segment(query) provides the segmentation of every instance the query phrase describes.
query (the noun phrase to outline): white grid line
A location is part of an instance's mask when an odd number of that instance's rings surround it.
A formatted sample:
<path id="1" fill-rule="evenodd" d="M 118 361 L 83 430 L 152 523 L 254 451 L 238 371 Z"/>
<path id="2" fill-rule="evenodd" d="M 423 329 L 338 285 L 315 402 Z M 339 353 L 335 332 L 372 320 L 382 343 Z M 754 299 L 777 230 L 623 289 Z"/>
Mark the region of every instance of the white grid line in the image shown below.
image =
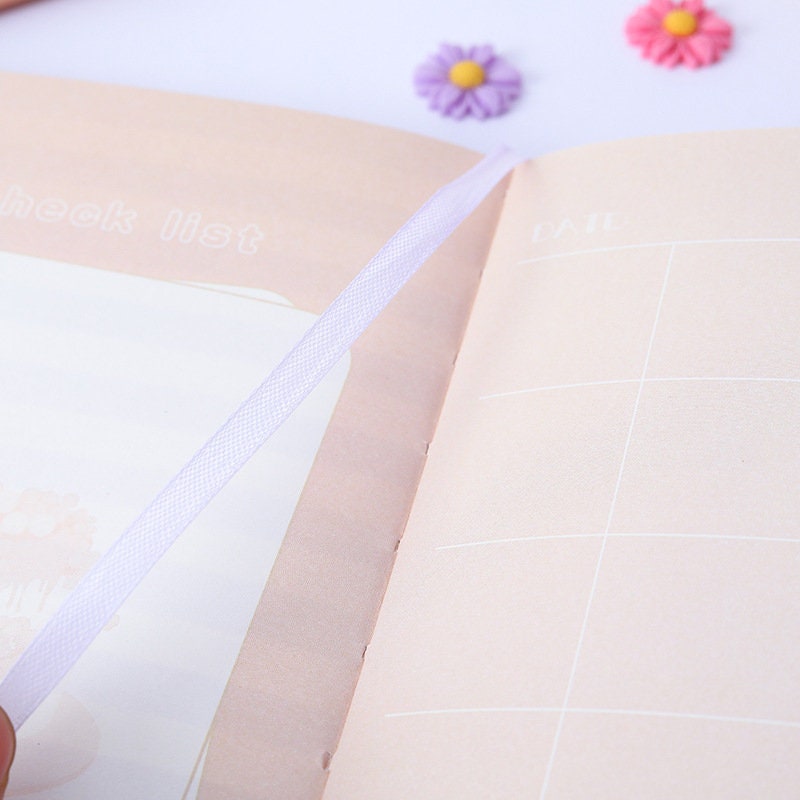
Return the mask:
<path id="1" fill-rule="evenodd" d="M 459 549 L 514 543 L 554 540 L 586 539 L 599 538 L 661 538 L 744 541 L 800 544 L 800 537 L 784 537 L 724 534 L 634 532 L 622 533 L 597 533 L 553 534 L 513 537 L 465 542 L 438 546 L 433 549 L 437 551 Z"/>
<path id="2" fill-rule="evenodd" d="M 676 247 L 674 243 L 670 248 L 665 269 L 653 324 L 651 330 L 637 393 L 628 430 L 604 532 L 581 626 L 559 718 L 550 755 L 546 769 L 540 793 L 540 800 L 545 798 L 571 694 L 592 605 L 598 582 L 611 525 L 625 467 L 648 367 L 662 308 Z"/>
<path id="3" fill-rule="evenodd" d="M 800 729 L 800 721 L 688 712 L 676 712 L 659 710 L 577 707 L 568 708 L 541 706 L 502 706 L 500 707 L 486 707 L 435 709 L 387 713 L 383 717 L 392 719 L 427 716 L 498 713 L 554 713 L 563 714 L 636 716 L 675 719 L 683 719 L 729 723 L 762 725 Z"/>
<path id="4" fill-rule="evenodd" d="M 800 378 L 775 378 L 731 376 L 725 377 L 679 377 L 645 378 L 676 246 L 737 243 L 800 243 L 800 238 L 746 238 L 682 240 L 646 243 L 572 251 L 541 256 L 518 261 L 518 265 L 587 254 L 647 248 L 670 247 L 668 260 L 641 378 L 637 378 L 545 386 L 481 396 L 480 401 L 530 393 L 595 386 L 638 383 L 638 390 L 604 533 L 550 535 L 519 537 L 438 546 L 436 551 L 496 544 L 557 539 L 600 538 L 602 542 L 562 706 L 528 707 L 524 706 L 473 708 L 435 709 L 388 713 L 384 718 L 393 719 L 438 715 L 498 713 L 542 713 L 558 715 L 558 723 L 539 800 L 545 797 L 566 715 L 609 715 L 694 720 L 733 724 L 749 724 L 800 729 L 800 721 L 671 711 L 638 709 L 568 707 L 569 701 L 608 538 L 687 538 L 742 541 L 766 541 L 797 544 L 800 538 L 746 536 L 711 534 L 610 533 L 610 529 L 644 384 L 652 382 L 680 382 L 684 381 L 800 383 Z"/>
<path id="5" fill-rule="evenodd" d="M 674 247 L 680 245 L 733 244 L 764 243 L 800 243 L 800 237 L 768 237 L 766 238 L 731 238 L 661 241 L 593 248 L 569 251 L 559 253 L 543 255 L 517 261 L 515 266 L 580 255 L 636 249 L 667 247 Z"/>
<path id="6" fill-rule="evenodd" d="M 583 382 L 545 386 L 495 393 L 479 396 L 480 401 L 503 398 L 525 394 L 550 391 L 601 386 L 641 383 L 699 382 L 742 382 L 765 383 L 800 383 L 800 378 L 782 377 L 708 376 L 687 376 L 685 377 L 665 377 L 616 379 L 601 381 Z"/>

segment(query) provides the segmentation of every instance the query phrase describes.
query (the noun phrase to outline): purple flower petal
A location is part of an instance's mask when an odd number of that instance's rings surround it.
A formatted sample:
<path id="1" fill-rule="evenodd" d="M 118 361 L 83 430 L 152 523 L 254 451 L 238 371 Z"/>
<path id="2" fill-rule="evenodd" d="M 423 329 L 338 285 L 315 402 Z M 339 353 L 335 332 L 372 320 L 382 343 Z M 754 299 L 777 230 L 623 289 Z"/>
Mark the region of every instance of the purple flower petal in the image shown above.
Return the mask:
<path id="1" fill-rule="evenodd" d="M 440 45 L 440 49 L 438 55 L 446 64 L 449 67 L 458 62 L 465 59 L 465 54 L 462 48 L 458 46 L 443 43 Z"/>
<path id="2" fill-rule="evenodd" d="M 451 83 L 444 83 L 432 97 L 432 107 L 446 114 L 450 114 L 453 107 L 462 99 L 465 94 L 463 90 Z"/>
<path id="3" fill-rule="evenodd" d="M 430 59 L 417 67 L 416 72 L 417 73 L 435 74 L 446 79 L 449 69 L 450 68 L 433 59 Z"/>
<path id="4" fill-rule="evenodd" d="M 455 119 L 461 120 L 470 113 L 469 93 L 463 91 L 458 101 L 448 110 L 447 114 Z"/>
<path id="5" fill-rule="evenodd" d="M 485 111 L 484 116 L 493 116 L 498 115 L 507 110 L 508 104 L 502 92 L 497 88 L 488 84 L 484 84 L 473 91 L 472 96 L 474 106 Z"/>
<path id="6" fill-rule="evenodd" d="M 419 67 L 413 77 L 414 85 L 418 92 L 425 93 L 431 90 L 431 88 L 448 82 L 447 72 L 441 69 L 430 66 L 426 64 Z"/>
<path id="7" fill-rule="evenodd" d="M 428 107 L 457 120 L 469 115 L 482 119 L 504 113 L 520 93 L 521 85 L 521 74 L 503 59 L 495 55 L 491 45 L 477 45 L 467 48 L 462 48 L 455 45 L 442 44 L 437 53 L 418 67 L 413 76 L 414 87 L 419 95 L 428 98 Z M 484 68 L 484 82 L 473 89 L 465 89 L 452 82 L 449 76 L 450 70 L 454 64 L 466 60 L 473 60 Z"/>
<path id="8" fill-rule="evenodd" d="M 501 59 L 496 59 L 494 63 L 486 69 L 486 74 L 487 82 L 495 84 L 499 83 L 517 85 L 521 85 L 521 74 L 507 62 Z"/>
<path id="9" fill-rule="evenodd" d="M 485 119 L 490 116 L 488 111 L 477 99 L 473 91 L 468 95 L 467 100 L 468 110 L 470 114 L 481 120 Z"/>
<path id="10" fill-rule="evenodd" d="M 468 58 L 475 61 L 485 67 L 490 62 L 495 58 L 493 48 L 489 45 L 481 45 L 469 48 L 468 53 Z"/>

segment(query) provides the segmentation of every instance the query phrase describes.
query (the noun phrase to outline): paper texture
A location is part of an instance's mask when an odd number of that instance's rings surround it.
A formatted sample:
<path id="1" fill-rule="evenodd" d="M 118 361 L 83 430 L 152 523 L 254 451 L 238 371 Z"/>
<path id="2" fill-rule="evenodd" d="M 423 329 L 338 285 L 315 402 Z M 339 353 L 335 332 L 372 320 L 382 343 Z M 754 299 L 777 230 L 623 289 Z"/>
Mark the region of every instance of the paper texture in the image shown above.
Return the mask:
<path id="1" fill-rule="evenodd" d="M 414 507 L 327 786 L 325 800 L 435 798 L 790 798 L 797 794 L 800 715 L 797 668 L 800 441 L 800 206 L 800 135 L 784 131 L 683 136 L 603 145 L 541 159 L 517 170 Z"/>
<path id="2" fill-rule="evenodd" d="M 312 323 L 313 315 L 297 311 L 265 292 L 242 295 L 89 269 L 6 253 L 0 256 L 0 367 L 4 378 L 0 401 L 3 475 L 0 545 L 4 554 L 0 632 L 5 644 L 2 669 L 7 669 L 76 583 L 170 477 L 175 465 L 187 460 Z M 106 796 L 140 798 L 145 788 L 150 796 L 195 797 L 187 788 L 202 756 L 217 707 L 346 376 L 347 358 L 268 444 L 168 553 L 39 711 L 23 727 L 8 796 L 72 800 Z"/>
<path id="3" fill-rule="evenodd" d="M 0 249 L 51 263 L 108 272 L 121 281 L 127 274 L 171 292 L 166 281 L 201 284 L 214 292 L 180 286 L 180 297 L 201 293 L 222 307 L 259 302 L 233 296 L 266 290 L 307 314 L 318 314 L 432 192 L 479 160 L 476 155 L 431 141 L 363 125 L 241 104 L 61 81 L 0 75 L 0 94 L 6 123 L 0 126 Z M 266 786 L 275 797 L 316 798 L 320 795 L 402 529 L 405 522 L 493 230 L 500 198 L 498 192 L 411 282 L 352 351 L 347 375 L 317 450 L 312 429 L 304 432 L 313 461 L 265 590 L 258 599 L 244 639 L 215 710 L 207 750 L 185 795 L 203 798 L 263 798 Z M 99 519 L 104 509 L 67 485 L 18 479 L 8 489 L 14 504 L 26 487 L 53 492 L 64 511 Z M 172 790 L 142 771 L 129 771 L 131 796 L 174 798 Z M 182 382 L 187 373 L 167 358 L 162 368 L 173 375 L 167 388 L 188 408 L 196 398 Z M 222 362 L 255 332 L 235 323 L 215 351 Z M 158 449 L 136 456 L 167 477 L 182 464 Z M 107 428 L 115 454 L 112 475 L 125 463 L 127 428 Z M 160 486 L 155 479 L 136 496 L 121 495 L 125 513 L 136 513 Z M 237 511 L 248 530 L 264 531 L 270 520 L 252 507 Z M 197 520 L 203 537 L 231 524 L 221 509 L 213 520 Z M 125 703 L 130 682 L 103 688 L 105 703 Z M 245 605 L 253 612 L 252 597 L 237 610 L 229 641 L 238 638 Z M 153 369 L 170 349 L 151 337 Z M 130 734 L 139 742 L 156 725 L 154 716 Z M 271 483 L 253 462 L 250 486 Z M 103 356 L 110 384 L 118 380 L 109 356 Z M 203 331 L 204 313 L 188 328 Z M 207 436 L 225 419 L 208 420 Z M 259 581 L 270 570 L 259 558 Z M 218 376 L 206 378 L 213 397 Z M 66 449 L 80 453 L 80 440 Z"/>

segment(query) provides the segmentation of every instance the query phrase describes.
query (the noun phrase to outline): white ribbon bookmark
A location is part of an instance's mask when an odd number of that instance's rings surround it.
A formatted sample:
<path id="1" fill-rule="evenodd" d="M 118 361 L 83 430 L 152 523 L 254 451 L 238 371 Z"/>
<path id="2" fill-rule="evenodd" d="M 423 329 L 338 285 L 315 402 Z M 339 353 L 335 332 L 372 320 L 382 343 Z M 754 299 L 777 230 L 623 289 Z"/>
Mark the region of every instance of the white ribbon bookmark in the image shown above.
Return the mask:
<path id="1" fill-rule="evenodd" d="M 488 156 L 469 171 L 434 194 L 383 247 L 324 312 L 278 366 L 186 464 L 92 568 L 16 662 L 0 685 L 0 702 L 17 730 L 55 687 L 131 593 L 178 536 L 316 386 L 419 267 L 521 159 L 505 149 Z"/>

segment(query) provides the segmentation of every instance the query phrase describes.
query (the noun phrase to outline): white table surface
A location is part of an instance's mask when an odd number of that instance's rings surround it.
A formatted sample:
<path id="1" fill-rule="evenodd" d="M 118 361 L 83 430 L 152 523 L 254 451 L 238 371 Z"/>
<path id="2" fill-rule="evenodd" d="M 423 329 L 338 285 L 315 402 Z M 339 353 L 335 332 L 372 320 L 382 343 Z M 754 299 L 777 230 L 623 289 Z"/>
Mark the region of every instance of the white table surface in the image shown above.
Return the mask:
<path id="1" fill-rule="evenodd" d="M 494 0 L 484 3 L 450 0 L 406 0 L 402 3 L 383 3 L 379 0 L 98 0 L 37 0 L 0 14 L 0 69 L 190 92 L 311 110 L 402 128 L 485 151 L 503 142 L 528 156 L 578 144 L 637 135 L 710 129 L 794 125 L 800 124 L 800 0 L 711 0 L 708 5 L 734 25 L 734 47 L 718 65 L 696 71 L 663 69 L 644 60 L 623 39 L 624 20 L 642 0 Z M 459 122 L 435 115 L 414 93 L 411 78 L 415 66 L 444 41 L 461 44 L 490 43 L 525 75 L 524 94 L 508 115 L 483 123 L 470 119 Z"/>

